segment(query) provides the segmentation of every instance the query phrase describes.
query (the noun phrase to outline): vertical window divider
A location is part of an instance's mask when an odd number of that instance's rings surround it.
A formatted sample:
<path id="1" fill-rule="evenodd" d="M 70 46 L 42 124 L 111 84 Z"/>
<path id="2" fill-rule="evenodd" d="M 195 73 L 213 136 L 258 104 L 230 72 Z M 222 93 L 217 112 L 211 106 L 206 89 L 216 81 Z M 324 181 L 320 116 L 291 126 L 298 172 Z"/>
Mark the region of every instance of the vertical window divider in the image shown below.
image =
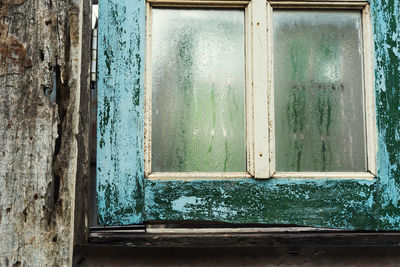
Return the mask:
<path id="1" fill-rule="evenodd" d="M 274 89 L 273 78 L 273 22 L 272 18 L 273 14 L 272 13 L 273 11 L 271 6 L 267 1 L 266 7 L 267 29 L 267 65 L 267 88 L 268 110 L 268 135 L 269 155 L 269 177 L 272 177 L 274 175 L 275 165 L 275 144 L 274 115 L 274 92 L 273 87 Z"/>
<path id="2" fill-rule="evenodd" d="M 145 58 L 145 85 L 146 89 L 145 92 L 144 115 L 144 174 L 147 178 L 151 172 L 151 138 L 152 134 L 151 129 L 151 118 L 152 114 L 151 97 L 151 47 L 148 45 L 146 45 Z M 152 38 L 151 29 L 152 29 L 151 24 L 152 19 L 151 16 L 151 7 L 149 2 L 146 2 L 146 42 L 149 42 L 151 45 L 151 36 Z"/>
<path id="3" fill-rule="evenodd" d="M 363 53 L 364 61 L 363 59 L 364 75 L 364 88 L 365 92 L 366 128 L 367 155 L 367 161 L 368 171 L 375 176 L 377 176 L 376 163 L 377 139 L 376 129 L 375 106 L 374 81 L 373 64 L 373 58 L 372 33 L 370 13 L 370 6 L 366 4 L 362 12 L 363 46 Z"/>
<path id="4" fill-rule="evenodd" d="M 253 89 L 253 67 L 252 31 L 252 11 L 253 3 L 251 2 L 245 7 L 245 83 L 246 111 L 246 150 L 247 170 L 250 175 L 254 177 L 255 173 L 255 162 L 254 158 L 255 154 L 254 141 L 254 109 L 253 102 L 254 98 Z"/>
<path id="5" fill-rule="evenodd" d="M 254 177 L 258 179 L 265 179 L 270 177 L 269 164 L 268 126 L 269 116 L 268 108 L 267 87 L 267 34 L 266 36 L 267 27 L 266 0 L 252 0 L 251 11 L 252 16 L 251 24 L 252 30 L 251 34 L 252 42 L 252 61 L 253 79 L 252 83 L 254 112 L 250 114 L 253 121 L 254 148 Z"/>

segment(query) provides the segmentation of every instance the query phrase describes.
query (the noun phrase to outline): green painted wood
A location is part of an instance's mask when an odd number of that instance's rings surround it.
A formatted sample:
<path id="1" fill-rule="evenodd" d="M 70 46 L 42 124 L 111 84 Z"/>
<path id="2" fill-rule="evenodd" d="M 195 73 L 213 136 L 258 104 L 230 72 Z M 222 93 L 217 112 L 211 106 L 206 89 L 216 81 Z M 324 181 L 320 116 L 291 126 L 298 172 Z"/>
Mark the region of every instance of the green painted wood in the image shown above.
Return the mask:
<path id="1" fill-rule="evenodd" d="M 399 76 L 400 68 L 400 11 L 400 1 L 371 1 L 375 53 L 375 86 L 377 107 L 378 145 L 378 178 L 373 182 L 350 180 L 280 180 L 258 181 L 254 180 L 224 181 L 146 181 L 146 197 L 145 204 L 146 220 L 192 220 L 246 223 L 295 224 L 308 226 L 331 227 L 370 230 L 400 230 L 400 119 L 400 80 Z"/>
<path id="2" fill-rule="evenodd" d="M 153 221 L 186 220 L 243 223 L 290 224 L 310 226 L 371 230 L 398 230 L 400 223 L 400 127 L 399 123 L 400 113 L 400 64 L 399 1 L 375 0 L 371 2 L 375 48 L 375 80 L 378 133 L 378 178 L 373 181 L 351 180 L 300 180 L 296 179 L 266 180 L 206 180 L 184 181 L 146 181 L 143 185 L 143 134 L 144 22 L 145 11 L 144 2 L 108 0 L 101 2 L 100 10 L 99 49 L 99 68 L 98 151 L 97 162 L 99 222 L 103 225 L 122 225 Z"/>
<path id="3" fill-rule="evenodd" d="M 122 225 L 143 223 L 143 195 L 143 119 L 144 75 L 145 1 L 113 0 L 100 1 L 99 14 L 98 99 L 97 138 L 97 189 L 98 221 L 100 225 Z"/>
<path id="4" fill-rule="evenodd" d="M 207 180 L 185 181 L 146 181 L 145 201 L 146 221 L 188 220 L 239 223 L 292 224 L 308 226 L 347 228 L 356 229 L 376 229 L 377 219 L 374 215 L 373 208 L 375 203 L 373 195 L 375 185 L 374 181 L 334 180 L 275 179 L 265 180 L 245 179 L 241 180 Z"/>
<path id="5" fill-rule="evenodd" d="M 377 213 L 380 215 L 379 229 L 384 230 L 400 230 L 400 73 L 400 1 L 396 0 L 371 0 L 375 47 L 375 76 L 378 134 L 378 182 L 379 186 L 378 191 L 378 200 L 376 204 Z"/>

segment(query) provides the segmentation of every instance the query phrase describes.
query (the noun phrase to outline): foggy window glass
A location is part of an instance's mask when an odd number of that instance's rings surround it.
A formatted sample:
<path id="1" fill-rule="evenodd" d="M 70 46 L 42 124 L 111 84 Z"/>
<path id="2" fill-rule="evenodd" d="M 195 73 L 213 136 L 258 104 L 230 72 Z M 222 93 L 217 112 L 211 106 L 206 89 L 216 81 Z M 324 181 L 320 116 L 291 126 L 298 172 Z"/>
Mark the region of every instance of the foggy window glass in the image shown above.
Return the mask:
<path id="1" fill-rule="evenodd" d="M 276 171 L 366 171 L 366 162 L 365 141 L 362 57 L 362 34 L 361 11 L 308 11 L 276 10 L 273 15 L 274 43 L 274 91 Z"/>
<path id="2" fill-rule="evenodd" d="M 223 10 L 168 8 L 152 8 L 152 37 L 151 50 L 152 74 L 151 78 L 152 102 L 152 172 L 246 172 L 245 109 L 244 20 L 244 10 Z"/>

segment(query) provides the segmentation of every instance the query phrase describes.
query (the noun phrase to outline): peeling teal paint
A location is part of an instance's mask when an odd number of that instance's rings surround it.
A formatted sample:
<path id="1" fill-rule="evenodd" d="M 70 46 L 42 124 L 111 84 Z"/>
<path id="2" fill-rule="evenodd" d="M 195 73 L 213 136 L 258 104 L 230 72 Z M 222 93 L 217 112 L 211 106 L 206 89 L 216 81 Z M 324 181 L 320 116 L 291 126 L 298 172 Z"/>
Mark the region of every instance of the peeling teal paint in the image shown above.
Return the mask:
<path id="1" fill-rule="evenodd" d="M 377 188 L 378 199 L 377 212 L 380 216 L 379 230 L 400 230 L 400 224 L 400 139 L 398 134 L 400 129 L 400 76 L 399 72 L 400 68 L 400 56 L 398 52 L 400 47 L 400 1 L 394 0 L 386 1 L 382 0 L 371 1 L 374 39 L 375 45 L 375 56 L 374 60 L 375 72 L 376 104 L 378 132 L 378 190 Z"/>
<path id="2" fill-rule="evenodd" d="M 146 220 L 152 221 L 179 220 L 220 221 L 235 223 L 291 224 L 326 227 L 376 230 L 378 219 L 374 214 L 373 207 L 375 203 L 372 196 L 375 189 L 375 182 L 367 180 L 358 181 L 352 180 L 301 180 L 297 179 L 279 180 L 263 180 L 245 179 L 241 180 L 206 180 L 184 181 L 146 181 L 145 202 Z"/>
<path id="3" fill-rule="evenodd" d="M 187 220 L 196 221 L 212 221 L 236 223 L 293 224 L 309 226 L 371 230 L 400 230 L 400 45 L 400 1 L 372 0 L 371 5 L 373 27 L 376 106 L 378 137 L 378 152 L 377 156 L 378 176 L 374 181 L 364 180 L 309 180 L 305 179 L 255 180 L 251 179 L 235 180 L 155 181 L 143 179 L 143 133 L 144 49 L 145 1 L 127 1 L 108 0 L 100 2 L 99 45 L 99 62 L 98 133 L 97 178 L 99 221 L 101 225 L 119 225 L 134 224 L 149 221 Z"/>
<path id="4" fill-rule="evenodd" d="M 99 13 L 99 50 L 98 67 L 99 71 L 98 84 L 98 113 L 97 176 L 97 190 L 98 220 L 101 225 L 122 225 L 143 223 L 143 110 L 144 66 L 142 62 L 145 53 L 144 42 L 139 41 L 145 38 L 145 1 L 108 0 L 100 2 Z"/>
<path id="5" fill-rule="evenodd" d="M 192 196 L 192 197 L 181 196 L 181 197 L 177 199 L 172 201 L 172 209 L 177 211 L 179 212 L 186 209 L 186 206 L 195 205 L 196 203 L 201 201 L 201 199 Z"/>

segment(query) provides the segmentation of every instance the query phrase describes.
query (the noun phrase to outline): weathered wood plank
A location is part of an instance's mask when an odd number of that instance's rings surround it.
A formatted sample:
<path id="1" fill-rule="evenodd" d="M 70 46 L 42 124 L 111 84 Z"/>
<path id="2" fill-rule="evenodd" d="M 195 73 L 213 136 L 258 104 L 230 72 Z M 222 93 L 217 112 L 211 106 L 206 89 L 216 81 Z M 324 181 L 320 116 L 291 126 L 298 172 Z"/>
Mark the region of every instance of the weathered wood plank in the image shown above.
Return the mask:
<path id="1" fill-rule="evenodd" d="M 375 202 L 374 195 L 375 181 L 349 180 L 335 180 L 273 179 L 264 181 L 249 179 L 242 180 L 218 180 L 174 181 L 146 180 L 145 207 L 146 221 L 166 221 L 170 220 L 177 221 L 189 220 L 196 221 L 208 221 L 238 223 L 291 224 L 320 227 L 357 229 L 367 229 L 376 230 L 377 222 L 373 209 Z"/>
<path id="2" fill-rule="evenodd" d="M 127 224 L 133 224 L 142 222 L 143 194 L 143 123 L 144 76 L 145 6 L 145 1 L 113 0 L 100 1 L 99 12 L 99 48 L 98 67 L 99 75 L 98 79 L 97 160 L 97 187 L 98 219 L 100 225 Z"/>
<path id="3" fill-rule="evenodd" d="M 376 208 L 377 212 L 380 216 L 379 229 L 400 229 L 400 119 L 400 14 L 400 2 L 395 0 L 372 0 L 371 5 L 373 28 L 373 33 L 375 44 L 375 80 L 378 133 L 378 171 L 379 193 Z"/>
<path id="4" fill-rule="evenodd" d="M 72 261 L 75 195 L 75 184 L 77 165 L 77 140 L 79 120 L 82 19 L 82 1 L 49 0 L 9 0 L 0 2 L 0 266 L 69 266 Z"/>
<path id="5" fill-rule="evenodd" d="M 78 147 L 78 152 L 75 203 L 74 225 L 77 225 L 74 228 L 74 245 L 78 244 L 83 245 L 87 243 L 90 199 L 90 139 L 89 135 L 90 129 L 90 77 L 91 45 L 91 1 L 83 1 L 82 32 L 82 51 L 81 70 L 80 74 L 81 78 L 80 85 L 80 103 L 79 109 L 80 113 L 79 134 L 77 137 Z"/>
<path id="6" fill-rule="evenodd" d="M 400 242 L 400 235 L 399 233 L 337 232 L 308 232 L 286 233 L 273 232 L 267 233 L 225 233 L 191 234 L 160 234 L 115 232 L 111 234 L 107 233 L 91 233 L 89 237 L 90 244 L 137 247 L 262 247 L 285 246 L 340 246 L 344 247 L 355 246 L 373 247 L 378 246 L 398 246 Z"/>

